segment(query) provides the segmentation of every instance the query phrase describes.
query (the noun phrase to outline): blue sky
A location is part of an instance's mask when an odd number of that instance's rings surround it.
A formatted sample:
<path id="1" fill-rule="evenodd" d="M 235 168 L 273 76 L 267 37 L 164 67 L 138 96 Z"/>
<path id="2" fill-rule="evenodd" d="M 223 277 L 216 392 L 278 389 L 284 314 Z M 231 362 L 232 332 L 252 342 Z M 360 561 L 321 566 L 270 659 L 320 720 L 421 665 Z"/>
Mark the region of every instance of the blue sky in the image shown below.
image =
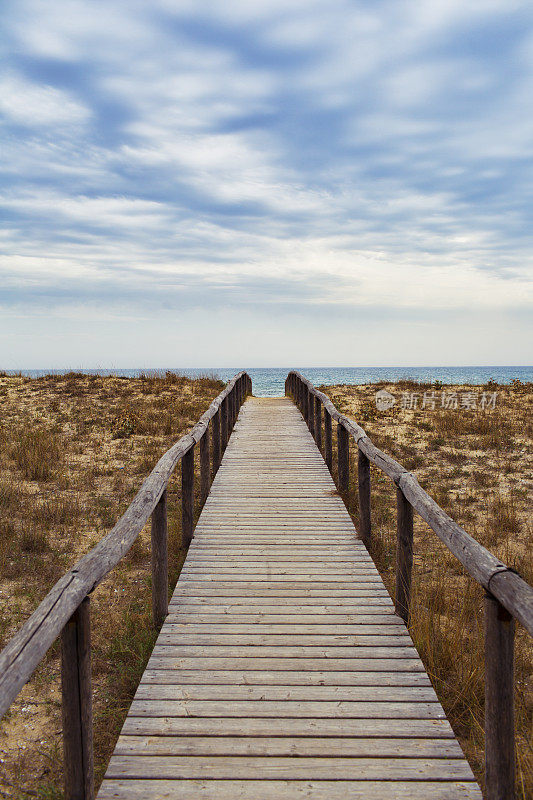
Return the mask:
<path id="1" fill-rule="evenodd" d="M 417 2 L 348 2 L 344 0 L 182 0 L 51 0 L 8 0 L 2 4 L 0 100 L 2 174 L 0 200 L 0 367 L 127 366 L 514 364 L 531 363 L 532 297 L 533 6 L 512 0 L 421 0 Z"/>

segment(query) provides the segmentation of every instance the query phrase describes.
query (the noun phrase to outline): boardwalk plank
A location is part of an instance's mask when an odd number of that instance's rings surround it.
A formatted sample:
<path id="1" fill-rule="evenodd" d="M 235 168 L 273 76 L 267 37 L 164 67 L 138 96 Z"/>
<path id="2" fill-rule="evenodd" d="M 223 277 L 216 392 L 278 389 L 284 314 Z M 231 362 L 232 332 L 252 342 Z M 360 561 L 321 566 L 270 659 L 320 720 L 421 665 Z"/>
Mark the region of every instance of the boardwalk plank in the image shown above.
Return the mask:
<path id="1" fill-rule="evenodd" d="M 398 782 L 361 780 L 314 781 L 278 780 L 265 781 L 257 780 L 150 780 L 142 779 L 132 780 L 110 779 L 105 781 L 99 794 L 99 800 L 161 800 L 166 797 L 175 800 L 250 800 L 385 800 L 471 800 L 482 800 L 477 784 L 471 781 L 408 781 Z"/>
<path id="2" fill-rule="evenodd" d="M 320 737 L 242 737 L 212 736 L 208 737 L 132 736 L 121 735 L 115 750 L 115 755 L 211 755 L 215 756 L 232 755 L 265 756 L 309 756 L 322 757 L 324 752 L 324 739 Z M 462 751 L 456 740 L 451 739 L 385 738 L 331 738 L 327 742 L 328 755 L 337 757 L 412 758 L 462 758 Z"/>
<path id="3" fill-rule="evenodd" d="M 257 736 L 270 738 L 282 736 L 319 737 L 324 739 L 324 753 L 328 754 L 328 741 L 330 737 L 357 738 L 432 738 L 454 739 L 453 731 L 446 719 L 367 718 L 284 718 L 278 719 L 265 717 L 259 718 L 205 717 L 201 718 L 187 717 L 136 717 L 129 714 L 122 731 L 123 735 L 190 736 Z"/>
<path id="4" fill-rule="evenodd" d="M 181 779 L 186 778 L 237 779 L 253 779 L 260 773 L 265 780 L 285 779 L 298 780 L 322 780 L 336 778 L 346 780 L 418 780 L 423 774 L 426 780 L 471 780 L 471 773 L 465 759 L 374 758 L 340 757 L 333 758 L 291 757 L 270 756 L 266 757 L 240 756 L 185 756 L 113 755 L 107 773 L 110 778 L 120 779 L 128 776 L 132 778 Z"/>
<path id="5" fill-rule="evenodd" d="M 481 800 L 480 793 L 412 642 L 337 492 L 321 456 L 299 413 L 288 399 L 253 399 L 244 404 L 198 524 L 162 629 L 133 702 L 101 788 L 98 800 L 153 800 L 166 797 L 175 800 L 382 800 Z"/>

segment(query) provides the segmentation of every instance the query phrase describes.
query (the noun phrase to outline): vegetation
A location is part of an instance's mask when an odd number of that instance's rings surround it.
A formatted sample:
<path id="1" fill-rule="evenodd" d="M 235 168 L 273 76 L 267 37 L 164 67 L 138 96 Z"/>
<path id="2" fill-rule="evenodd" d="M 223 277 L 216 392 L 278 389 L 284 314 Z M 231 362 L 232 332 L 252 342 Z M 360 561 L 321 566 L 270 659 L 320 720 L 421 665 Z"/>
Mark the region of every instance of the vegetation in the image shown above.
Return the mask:
<path id="1" fill-rule="evenodd" d="M 34 379 L 0 374 L 0 649 L 13 635 L 59 577 L 115 524 L 160 456 L 195 423 L 224 385 L 213 376 L 192 380 L 169 372 L 128 379 L 71 373 Z M 91 596 L 92 616 L 96 779 L 100 780 L 156 637 L 151 624 L 150 575 L 150 532 L 145 529 L 121 564 Z M 48 800 L 61 797 L 62 774 L 59 646 L 56 642 L 5 718 L 0 729 L 0 797 L 37 797 Z M 186 553 L 181 546 L 179 480 L 172 479 L 168 491 L 170 580 L 174 586 Z"/>
<path id="2" fill-rule="evenodd" d="M 511 386 L 496 385 L 444 387 L 405 381 L 395 384 L 321 387 L 339 409 L 362 425 L 375 444 L 413 472 L 425 490 L 476 539 L 533 584 L 532 522 L 528 512 L 533 456 L 533 385 L 514 381 Z M 429 528 L 416 514 L 411 633 L 447 714 L 478 779 L 483 780 L 484 662 L 483 617 L 483 592 Z M 516 712 L 518 797 L 533 797 L 533 751 L 530 743 L 533 718 L 533 662 L 530 636 L 517 625 L 515 706 Z M 396 531 L 395 488 L 384 474 L 372 466 L 372 554 L 391 594 L 394 590 Z M 357 524 L 356 455 L 354 447 L 351 454 L 351 488 L 346 502 Z M 375 392 L 381 388 L 393 394 L 397 402 L 388 411 L 378 411 L 375 402 Z M 469 393 L 476 398 L 475 408 L 461 407 L 462 398 Z M 457 408 L 442 406 L 442 391 L 446 402 L 454 391 L 457 395 Z M 486 403 L 497 392 L 493 408 Z M 480 407 L 485 391 L 485 407 Z M 433 393 L 435 403 L 427 401 Z"/>
<path id="3" fill-rule="evenodd" d="M 129 379 L 72 374 L 37 379 L 0 375 L 0 647 L 9 639 L 65 570 L 113 526 L 160 455 L 195 422 L 223 387 L 212 375 L 193 381 L 171 373 Z M 406 466 L 444 509 L 478 540 L 533 583 L 532 529 L 527 514 L 528 493 L 531 489 L 533 386 L 516 382 L 511 386 L 445 387 L 405 381 L 397 384 L 322 387 L 339 409 L 361 423 L 376 444 Z M 441 700 L 478 779 L 483 780 L 483 594 L 424 522 L 415 517 L 415 558 L 411 632 Z M 150 616 L 150 549 L 147 529 L 111 576 L 92 595 L 96 778 L 101 777 L 155 639 Z M 59 648 L 54 645 L 0 727 L 0 797 L 53 799 L 61 797 L 61 746 Z M 531 645 L 526 633 L 518 628 L 516 652 L 516 692 L 519 798 L 533 797 L 533 755 L 530 742 L 533 707 Z M 395 543 L 395 490 L 390 480 L 372 467 L 373 556 L 391 593 L 394 585 Z M 186 553 L 181 546 L 179 480 L 172 480 L 168 489 L 171 585 L 176 581 Z M 476 408 L 442 407 L 441 391 L 478 394 Z M 388 389 L 399 401 L 388 411 L 377 410 L 373 396 L 378 389 Z M 352 449 L 352 486 L 346 501 L 357 523 L 356 454 Z M 494 408 L 479 408 L 482 391 L 498 393 Z M 402 393 L 418 395 L 416 408 L 401 408 Z M 435 393 L 436 401 L 421 408 L 424 392 Z"/>

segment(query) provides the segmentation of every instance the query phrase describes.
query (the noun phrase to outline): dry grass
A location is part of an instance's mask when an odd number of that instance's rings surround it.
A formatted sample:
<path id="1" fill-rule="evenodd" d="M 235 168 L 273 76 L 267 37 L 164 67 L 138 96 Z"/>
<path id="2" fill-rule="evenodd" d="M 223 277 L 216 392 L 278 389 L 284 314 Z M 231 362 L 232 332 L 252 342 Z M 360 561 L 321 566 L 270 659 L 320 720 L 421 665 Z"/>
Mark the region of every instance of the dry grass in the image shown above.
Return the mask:
<path id="1" fill-rule="evenodd" d="M 440 407 L 411 410 L 395 406 L 384 413 L 377 410 L 374 400 L 375 390 L 384 388 L 400 399 L 403 391 L 422 394 L 436 388 L 404 381 L 397 385 L 320 387 L 330 396 L 337 408 L 361 423 L 375 444 L 409 468 L 432 497 L 475 538 L 533 584 L 532 526 L 528 503 L 532 486 L 533 385 L 516 382 L 511 386 L 488 386 L 486 390 L 499 392 L 494 409 L 448 409 Z M 415 515 L 415 556 L 412 605 L 412 635 L 447 714 L 478 779 L 483 782 L 484 649 L 483 638 L 483 594 L 427 525 Z M 518 798 L 533 798 L 533 751 L 531 745 L 533 713 L 533 660 L 530 636 L 517 625 L 515 698 L 517 741 Z M 389 479 L 372 466 L 372 512 L 373 538 L 372 555 L 392 595 L 395 571 L 395 489 Z M 352 451 L 350 495 L 345 499 L 357 523 L 358 506 L 354 483 L 356 462 Z M 445 387 L 446 391 L 478 392 L 480 400 L 483 387 Z"/>
<path id="2" fill-rule="evenodd" d="M 136 379 L 72 374 L 34 379 L 0 374 L 0 574 L 0 648 L 12 636 L 59 577 L 115 524 L 162 453 L 195 423 L 224 385 L 211 375 L 194 381 L 175 374 L 148 374 Z M 96 773 L 100 780 L 154 642 L 150 608 L 150 533 L 146 529 L 120 564 L 91 596 L 92 616 Z M 62 770 L 60 704 L 59 649 L 56 642 L 13 706 L 0 727 L 0 795 L 16 798 L 37 797 L 50 800 L 61 797 Z M 179 476 L 169 484 L 169 538 L 171 585 L 175 584 L 185 553 L 181 546 Z"/>

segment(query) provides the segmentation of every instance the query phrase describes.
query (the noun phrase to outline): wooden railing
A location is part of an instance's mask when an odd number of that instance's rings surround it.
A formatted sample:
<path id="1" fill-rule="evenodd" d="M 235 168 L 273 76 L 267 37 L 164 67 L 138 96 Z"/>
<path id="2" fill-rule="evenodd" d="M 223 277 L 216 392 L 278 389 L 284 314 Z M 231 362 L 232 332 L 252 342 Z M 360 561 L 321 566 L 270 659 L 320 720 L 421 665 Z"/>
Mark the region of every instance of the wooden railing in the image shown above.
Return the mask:
<path id="1" fill-rule="evenodd" d="M 475 540 L 445 513 L 421 487 L 415 477 L 400 464 L 375 446 L 362 428 L 337 410 L 327 395 L 319 391 L 300 373 L 291 370 L 286 380 L 285 389 L 299 407 L 318 446 L 322 449 L 322 415 L 324 430 L 324 459 L 333 475 L 332 419 L 337 423 L 337 487 L 342 494 L 347 494 L 349 486 L 349 442 L 351 437 L 358 447 L 358 493 L 361 537 L 368 547 L 372 543 L 370 462 L 392 479 L 396 487 L 397 513 L 397 552 L 395 598 L 396 611 L 408 625 L 413 557 L 413 509 L 417 511 L 473 578 L 485 589 L 485 776 L 487 800 L 510 800 L 514 799 L 515 759 L 513 692 L 514 688 L 514 619 L 518 620 L 533 636 L 533 589 L 512 569 L 508 567 Z"/>
<path id="2" fill-rule="evenodd" d="M 61 634 L 61 670 L 65 800 L 92 800 L 94 794 L 90 621 L 90 594 L 127 553 L 151 516 L 152 568 L 152 606 L 154 626 L 159 628 L 167 614 L 168 600 L 167 513 L 167 484 L 177 464 L 181 459 L 182 543 L 188 547 L 193 535 L 194 515 L 194 448 L 199 443 L 200 479 L 200 501 L 205 502 L 212 479 L 218 468 L 241 405 L 252 388 L 251 378 L 242 371 L 230 381 L 193 428 L 162 456 L 117 524 L 93 549 L 79 560 L 55 585 L 19 631 L 0 654 L 0 717 L 6 712 L 57 637 Z"/>

